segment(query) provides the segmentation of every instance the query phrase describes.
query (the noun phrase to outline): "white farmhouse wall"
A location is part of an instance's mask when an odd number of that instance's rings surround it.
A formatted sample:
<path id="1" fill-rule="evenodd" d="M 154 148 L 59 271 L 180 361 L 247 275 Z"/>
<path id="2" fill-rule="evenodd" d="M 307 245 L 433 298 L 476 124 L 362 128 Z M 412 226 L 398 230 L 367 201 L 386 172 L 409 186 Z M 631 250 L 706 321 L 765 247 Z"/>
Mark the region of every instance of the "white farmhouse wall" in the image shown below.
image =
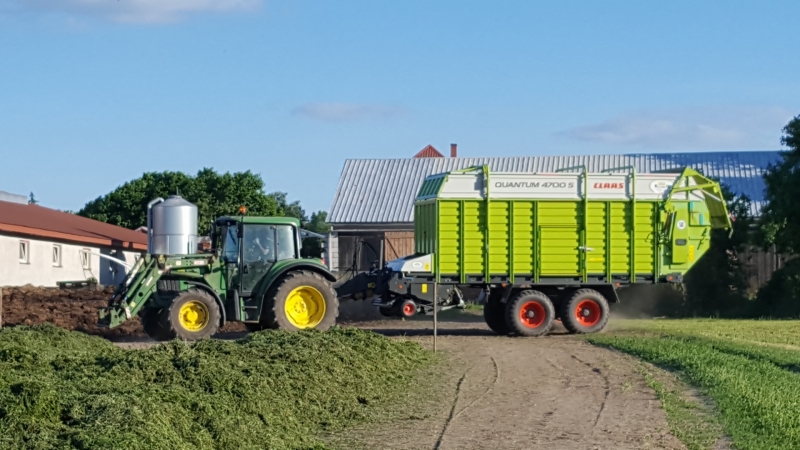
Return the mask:
<path id="1" fill-rule="evenodd" d="M 75 281 L 95 278 L 103 285 L 116 284 L 125 278 L 126 267 L 100 258 L 97 253 L 108 254 L 132 265 L 138 252 L 113 252 L 109 249 L 90 245 L 80 245 L 22 237 L 0 235 L 0 286 L 19 286 L 30 284 L 36 286 L 55 287 L 59 281 Z M 29 257 L 27 263 L 20 262 L 19 253 L 20 240 L 29 242 Z M 54 266 L 52 254 L 54 245 L 61 245 L 61 266 Z M 85 248 L 95 254 L 90 257 L 89 269 L 85 269 L 82 264 L 81 253 Z"/>

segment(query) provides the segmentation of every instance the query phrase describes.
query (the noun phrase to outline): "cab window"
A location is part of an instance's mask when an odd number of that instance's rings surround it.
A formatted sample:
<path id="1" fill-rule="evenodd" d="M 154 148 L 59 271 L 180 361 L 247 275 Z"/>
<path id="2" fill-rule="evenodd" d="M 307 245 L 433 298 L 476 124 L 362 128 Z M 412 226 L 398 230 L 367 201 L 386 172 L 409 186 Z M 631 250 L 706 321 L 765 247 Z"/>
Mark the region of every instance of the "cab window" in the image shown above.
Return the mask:
<path id="1" fill-rule="evenodd" d="M 297 254 L 295 235 L 293 227 L 288 225 L 281 225 L 276 226 L 277 260 L 295 259 Z"/>
<path id="2" fill-rule="evenodd" d="M 223 230 L 224 235 L 221 236 L 223 243 L 223 251 L 222 253 L 224 261 L 228 263 L 237 263 L 239 256 L 239 247 L 237 231 L 235 226 L 224 227 Z"/>

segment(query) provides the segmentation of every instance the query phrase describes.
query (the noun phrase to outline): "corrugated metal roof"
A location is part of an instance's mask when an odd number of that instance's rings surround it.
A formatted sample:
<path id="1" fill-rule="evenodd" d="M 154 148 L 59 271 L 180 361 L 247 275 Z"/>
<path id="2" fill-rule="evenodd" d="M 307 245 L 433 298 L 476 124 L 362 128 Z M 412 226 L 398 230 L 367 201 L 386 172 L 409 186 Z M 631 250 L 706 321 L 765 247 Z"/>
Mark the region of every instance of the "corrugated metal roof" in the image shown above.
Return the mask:
<path id="1" fill-rule="evenodd" d="M 421 158 L 399 159 L 349 159 L 345 163 L 333 201 L 328 220 L 332 223 L 399 223 L 413 221 L 413 201 L 422 181 L 429 175 L 486 164 L 495 172 L 533 172 L 546 173 L 573 166 L 585 165 L 590 172 L 596 172 L 617 167 L 634 166 L 638 172 L 653 172 L 678 169 L 688 166 L 700 171 L 708 176 L 718 178 L 738 194 L 745 194 L 753 200 L 753 213 L 758 215 L 764 196 L 764 186 L 762 174 L 769 164 L 777 163 L 780 151 L 738 151 L 734 152 L 718 152 L 654 154 L 560 156 L 481 158 Z"/>

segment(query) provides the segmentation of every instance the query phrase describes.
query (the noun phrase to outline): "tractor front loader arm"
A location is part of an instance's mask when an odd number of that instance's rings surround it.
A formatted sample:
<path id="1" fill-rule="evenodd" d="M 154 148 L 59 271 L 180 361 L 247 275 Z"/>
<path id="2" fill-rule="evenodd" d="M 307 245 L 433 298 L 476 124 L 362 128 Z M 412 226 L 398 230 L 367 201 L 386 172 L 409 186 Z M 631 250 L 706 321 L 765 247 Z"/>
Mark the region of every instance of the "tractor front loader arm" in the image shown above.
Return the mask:
<path id="1" fill-rule="evenodd" d="M 116 289 L 109 301 L 107 306 L 99 311 L 98 327 L 113 328 L 130 319 L 140 311 L 150 299 L 157 288 L 157 283 L 164 271 L 159 268 L 158 259 L 149 255 L 144 255 L 134 266 L 125 279 Z"/>

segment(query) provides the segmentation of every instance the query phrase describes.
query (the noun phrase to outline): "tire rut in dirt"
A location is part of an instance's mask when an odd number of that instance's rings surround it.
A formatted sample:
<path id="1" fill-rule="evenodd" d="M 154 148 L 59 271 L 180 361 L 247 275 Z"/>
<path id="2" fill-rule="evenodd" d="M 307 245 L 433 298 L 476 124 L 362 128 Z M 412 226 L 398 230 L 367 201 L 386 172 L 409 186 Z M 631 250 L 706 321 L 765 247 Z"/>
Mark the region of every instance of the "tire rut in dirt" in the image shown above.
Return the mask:
<path id="1" fill-rule="evenodd" d="M 328 281 L 319 274 L 311 271 L 294 271 L 289 273 L 271 289 L 264 300 L 264 305 L 262 314 L 264 318 L 263 323 L 266 328 L 296 331 L 302 329 L 292 324 L 287 315 L 285 309 L 286 302 L 290 294 L 294 289 L 304 286 L 310 286 L 320 292 L 324 298 L 326 310 L 319 323 L 310 328 L 322 331 L 328 330 L 335 325 L 338 316 L 339 304 L 336 292 Z"/>

